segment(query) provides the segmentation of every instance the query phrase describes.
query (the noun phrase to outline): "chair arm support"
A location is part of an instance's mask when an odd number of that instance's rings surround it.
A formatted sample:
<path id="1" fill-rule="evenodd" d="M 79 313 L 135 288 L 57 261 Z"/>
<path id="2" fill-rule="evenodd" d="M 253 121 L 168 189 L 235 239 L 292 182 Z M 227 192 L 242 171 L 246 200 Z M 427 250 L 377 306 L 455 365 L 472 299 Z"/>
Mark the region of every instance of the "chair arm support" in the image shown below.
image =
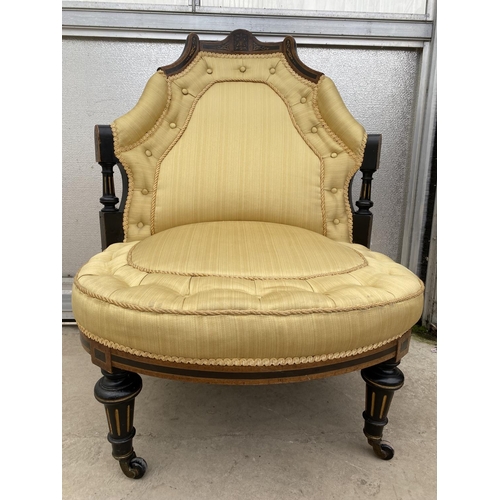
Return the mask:
<path id="1" fill-rule="evenodd" d="M 371 186 L 373 174 L 378 168 L 379 164 L 382 136 L 379 134 L 368 134 L 363 161 L 360 170 L 362 173 L 362 182 L 359 200 L 355 203 L 358 209 L 353 215 L 353 242 L 370 247 L 373 213 L 369 210 L 373 205 L 371 198 Z"/>
<path id="2" fill-rule="evenodd" d="M 123 208 L 127 193 L 128 187 L 128 180 L 114 153 L 114 144 L 112 131 L 110 125 L 95 125 L 94 132 L 96 161 L 102 167 L 102 196 L 99 201 L 103 206 L 100 213 L 101 246 L 103 250 L 113 243 L 120 242 L 124 240 L 123 223 Z M 113 169 L 116 164 L 120 167 L 123 184 L 122 202 L 119 208 L 115 208 L 119 200 L 115 193 Z"/>
<path id="3" fill-rule="evenodd" d="M 102 186 L 103 192 L 100 202 L 103 206 L 100 212 L 101 246 L 103 250 L 113 243 L 120 242 L 124 240 L 123 223 L 123 211 L 128 191 L 128 178 L 123 168 L 114 154 L 113 134 L 109 125 L 96 125 L 94 131 L 96 161 L 102 167 Z M 353 242 L 369 247 L 370 243 L 373 213 L 369 210 L 373 205 L 371 198 L 371 184 L 374 172 L 378 170 L 382 136 L 378 134 L 368 134 L 363 161 L 360 170 L 362 174 L 362 182 L 359 200 L 355 203 L 359 210 L 355 211 L 353 206 Z M 120 200 L 116 197 L 113 172 L 114 165 L 118 165 L 122 179 L 122 198 L 119 208 L 115 206 Z M 350 198 L 352 199 L 350 186 Z"/>

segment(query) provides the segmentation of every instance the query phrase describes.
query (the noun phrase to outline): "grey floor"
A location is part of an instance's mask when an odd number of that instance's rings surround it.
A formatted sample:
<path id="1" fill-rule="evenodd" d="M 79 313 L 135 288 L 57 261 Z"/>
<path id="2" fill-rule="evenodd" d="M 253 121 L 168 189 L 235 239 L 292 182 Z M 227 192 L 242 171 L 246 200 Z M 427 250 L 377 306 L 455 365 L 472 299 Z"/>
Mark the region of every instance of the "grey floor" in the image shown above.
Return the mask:
<path id="1" fill-rule="evenodd" d="M 436 373 L 437 354 L 434 344 L 414 336 L 409 353 L 400 364 L 406 379 L 404 387 L 395 394 L 384 436 L 397 451 L 392 461 L 382 461 L 373 454 L 363 435 L 364 384 L 358 372 L 316 381 L 283 385 L 239 387 L 195 384 L 143 376 L 143 390 L 136 400 L 134 449 L 148 462 L 148 471 L 141 480 L 132 480 L 125 477 L 111 454 L 111 445 L 106 441 L 107 426 L 103 407 L 93 397 L 93 386 L 100 376 L 100 370 L 90 363 L 90 358 L 80 345 L 76 326 L 62 326 L 63 391 L 62 484 L 63 499 L 144 500 L 168 499 L 175 500 L 237 500 L 312 499 L 316 500 L 381 498 L 399 500 L 431 500 L 437 498 L 436 435 Z"/>

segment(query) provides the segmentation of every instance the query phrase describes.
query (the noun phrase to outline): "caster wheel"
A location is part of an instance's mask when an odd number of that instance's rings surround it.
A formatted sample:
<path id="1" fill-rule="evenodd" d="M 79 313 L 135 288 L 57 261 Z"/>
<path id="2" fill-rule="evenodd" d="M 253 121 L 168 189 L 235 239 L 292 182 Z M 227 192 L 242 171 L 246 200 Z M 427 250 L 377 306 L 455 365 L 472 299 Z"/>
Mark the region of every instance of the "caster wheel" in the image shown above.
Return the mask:
<path id="1" fill-rule="evenodd" d="M 133 457 L 126 460 L 120 460 L 120 466 L 124 474 L 128 477 L 134 479 L 139 479 L 143 477 L 146 471 L 147 467 L 147 463 L 143 458 L 135 456 L 135 452 Z"/>
<path id="2" fill-rule="evenodd" d="M 386 441 L 380 441 L 376 442 L 370 442 L 376 455 L 380 458 L 384 460 L 391 460 L 394 455 L 394 448 Z"/>

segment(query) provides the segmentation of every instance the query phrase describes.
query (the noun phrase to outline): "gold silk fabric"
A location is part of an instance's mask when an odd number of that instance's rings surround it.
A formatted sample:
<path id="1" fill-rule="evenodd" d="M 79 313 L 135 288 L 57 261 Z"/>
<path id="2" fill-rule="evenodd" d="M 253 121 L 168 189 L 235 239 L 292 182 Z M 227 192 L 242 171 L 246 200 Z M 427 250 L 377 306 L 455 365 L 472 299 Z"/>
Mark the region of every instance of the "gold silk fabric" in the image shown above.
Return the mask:
<path id="1" fill-rule="evenodd" d="M 421 315 L 423 284 L 410 271 L 383 255 L 358 245 L 333 241 L 306 229 L 269 223 L 219 223 L 215 222 L 182 226 L 170 229 L 141 241 L 115 244 L 91 259 L 78 273 L 73 292 L 73 310 L 82 331 L 92 339 L 123 351 L 164 360 L 200 364 L 275 364 L 288 357 L 296 364 L 334 357 L 354 355 L 380 346 L 400 336 L 415 324 Z"/>
<path id="2" fill-rule="evenodd" d="M 314 232 L 291 226 L 278 224 L 242 221 L 244 222 L 213 222 L 184 225 L 160 232 L 142 241 L 130 251 L 128 262 L 132 267 L 148 272 L 174 274 L 189 276 L 213 276 L 234 278 L 275 280 L 286 279 L 307 279 L 313 277 L 346 273 L 365 266 L 366 262 L 362 255 L 352 248 L 323 237 Z"/>
<path id="3" fill-rule="evenodd" d="M 366 138 L 365 130 L 349 113 L 331 80 L 323 75 L 317 84 L 296 75 L 282 54 L 250 55 L 238 56 L 200 52 L 192 63 L 181 73 L 167 77 L 161 70 L 151 77 L 138 103 L 130 112 L 113 122 L 115 152 L 129 176 L 129 194 L 125 208 L 124 225 L 126 241 L 135 241 L 172 227 L 192 223 L 223 220 L 272 222 L 303 227 L 338 241 L 350 242 L 352 238 L 352 219 L 348 197 L 348 182 L 361 164 Z"/>
<path id="4" fill-rule="evenodd" d="M 188 127 L 159 164 L 154 212 L 154 231 L 158 232 L 172 227 L 196 222 L 232 220 L 268 221 L 304 227 L 322 234 L 321 189 L 321 159 L 303 139 L 295 127 L 290 111 L 276 92 L 263 83 L 236 82 L 222 82 L 210 86 L 194 108 Z"/>
<path id="5" fill-rule="evenodd" d="M 112 123 L 116 156 L 127 171 L 129 190 L 123 218 L 125 239 L 93 257 L 75 276 L 72 295 L 73 313 L 80 329 L 90 339 L 124 352 L 171 362 L 229 366 L 299 364 L 351 356 L 375 349 L 403 335 L 421 317 L 424 285 L 414 274 L 385 256 L 352 242 L 352 218 L 348 195 L 349 182 L 361 164 L 367 136 L 364 129 L 349 113 L 331 80 L 323 75 L 316 84 L 294 73 L 282 54 L 232 55 L 200 52 L 184 71 L 168 77 L 160 70 L 151 77 L 136 107 Z"/>

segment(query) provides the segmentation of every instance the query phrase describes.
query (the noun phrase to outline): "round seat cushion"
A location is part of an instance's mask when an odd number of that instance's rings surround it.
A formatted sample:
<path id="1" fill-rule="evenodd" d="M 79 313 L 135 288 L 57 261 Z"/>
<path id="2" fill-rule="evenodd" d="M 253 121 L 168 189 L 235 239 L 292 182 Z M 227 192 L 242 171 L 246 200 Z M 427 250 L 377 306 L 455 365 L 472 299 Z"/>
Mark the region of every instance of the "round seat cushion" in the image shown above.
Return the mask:
<path id="1" fill-rule="evenodd" d="M 287 363 L 298 364 L 340 356 L 347 357 L 376 348 L 401 336 L 418 321 L 422 312 L 423 284 L 412 272 L 383 255 L 360 245 L 338 242 L 306 229 L 274 223 L 233 221 L 191 224 L 168 229 L 140 241 L 117 243 L 90 259 L 75 276 L 72 298 L 74 316 L 81 331 L 91 339 L 113 348 L 138 355 L 174 362 L 223 365 L 261 365 Z"/>

